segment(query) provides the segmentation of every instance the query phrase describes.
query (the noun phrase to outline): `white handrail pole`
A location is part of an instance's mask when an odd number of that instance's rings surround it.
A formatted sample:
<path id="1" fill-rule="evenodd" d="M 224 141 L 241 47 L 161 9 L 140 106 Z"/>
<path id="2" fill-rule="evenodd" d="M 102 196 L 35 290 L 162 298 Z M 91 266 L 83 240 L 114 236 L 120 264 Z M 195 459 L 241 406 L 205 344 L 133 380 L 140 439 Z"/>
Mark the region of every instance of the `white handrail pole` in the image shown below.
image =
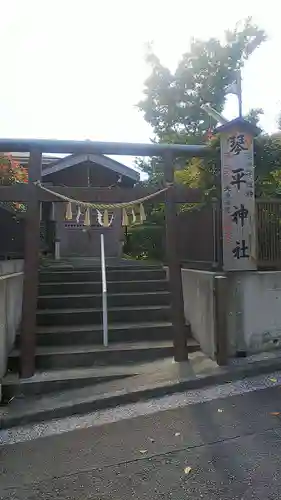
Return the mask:
<path id="1" fill-rule="evenodd" d="M 60 241 L 59 239 L 55 239 L 55 260 L 60 260 Z"/>
<path id="2" fill-rule="evenodd" d="M 104 347 L 108 347 L 108 321 L 107 300 L 107 286 L 106 275 L 105 258 L 104 239 L 104 235 L 102 234 L 100 235 L 101 251 L 101 262 L 102 284 L 102 298 L 103 320 L 103 343 Z"/>

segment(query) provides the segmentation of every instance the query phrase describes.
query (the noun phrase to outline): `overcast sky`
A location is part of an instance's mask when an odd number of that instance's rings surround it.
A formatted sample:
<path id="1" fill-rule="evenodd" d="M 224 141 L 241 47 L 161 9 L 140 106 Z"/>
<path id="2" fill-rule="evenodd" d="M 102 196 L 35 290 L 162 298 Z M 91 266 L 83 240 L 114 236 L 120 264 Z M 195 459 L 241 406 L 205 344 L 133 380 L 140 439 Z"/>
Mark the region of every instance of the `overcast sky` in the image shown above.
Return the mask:
<path id="1" fill-rule="evenodd" d="M 135 106 L 142 95 L 143 83 L 148 74 L 144 58 L 146 42 L 153 41 L 155 50 L 163 63 L 174 69 L 182 53 L 188 50 L 190 37 L 207 38 L 214 36 L 221 38 L 225 29 L 232 28 L 239 19 L 252 15 L 257 23 L 267 31 L 269 39 L 254 55 L 246 65 L 243 75 L 243 98 L 245 111 L 251 107 L 263 107 L 265 112 L 261 125 L 269 132 L 276 130 L 276 117 L 281 108 L 281 84 L 280 59 L 281 39 L 280 20 L 276 10 L 277 3 L 273 0 L 265 2 L 238 0 L 232 2 L 203 0 L 196 2 L 185 0 L 52 0 L 0 0 L 0 50 L 1 70 L 0 93 L 0 137 L 30 137 L 142 142 L 148 141 L 152 133 Z M 228 118 L 236 116 L 236 97 L 230 96 L 225 113 Z"/>

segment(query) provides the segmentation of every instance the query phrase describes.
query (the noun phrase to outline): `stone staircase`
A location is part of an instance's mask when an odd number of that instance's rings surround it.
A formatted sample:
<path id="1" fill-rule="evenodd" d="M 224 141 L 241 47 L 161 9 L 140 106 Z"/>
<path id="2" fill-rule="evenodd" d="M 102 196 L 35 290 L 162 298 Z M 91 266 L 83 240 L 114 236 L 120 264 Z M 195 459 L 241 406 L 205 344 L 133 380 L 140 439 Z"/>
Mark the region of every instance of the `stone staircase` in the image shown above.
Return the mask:
<path id="1" fill-rule="evenodd" d="M 161 266 L 143 266 L 131 264 L 107 267 L 109 340 L 109 348 L 102 346 L 102 312 L 101 273 L 98 267 L 68 268 L 51 267 L 40 271 L 40 278 L 37 317 L 36 375 L 27 381 L 20 381 L 17 375 L 19 367 L 19 340 L 17 336 L 16 345 L 9 358 L 8 365 L 8 373 L 3 382 L 3 390 L 7 398 L 15 394 L 29 396 L 56 391 L 84 387 L 128 376 L 128 370 L 122 371 L 122 367 L 131 366 L 131 375 L 137 374 L 137 364 L 151 362 L 173 356 L 172 327 L 170 317 L 170 294 L 165 272 Z M 199 350 L 198 344 L 192 339 L 188 339 L 190 351 Z"/>

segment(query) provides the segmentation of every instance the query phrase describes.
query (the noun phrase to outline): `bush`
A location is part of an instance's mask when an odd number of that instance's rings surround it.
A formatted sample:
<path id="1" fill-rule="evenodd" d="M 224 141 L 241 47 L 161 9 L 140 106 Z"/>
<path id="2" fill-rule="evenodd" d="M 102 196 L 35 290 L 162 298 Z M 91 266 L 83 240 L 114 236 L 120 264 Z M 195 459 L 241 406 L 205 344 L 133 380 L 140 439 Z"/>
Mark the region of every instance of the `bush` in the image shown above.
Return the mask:
<path id="1" fill-rule="evenodd" d="M 124 248 L 124 252 L 138 260 L 150 260 L 163 261 L 165 256 L 165 248 L 164 244 L 165 232 L 164 227 L 160 225 L 146 223 L 142 225 L 133 227 L 128 230 L 127 239 Z"/>

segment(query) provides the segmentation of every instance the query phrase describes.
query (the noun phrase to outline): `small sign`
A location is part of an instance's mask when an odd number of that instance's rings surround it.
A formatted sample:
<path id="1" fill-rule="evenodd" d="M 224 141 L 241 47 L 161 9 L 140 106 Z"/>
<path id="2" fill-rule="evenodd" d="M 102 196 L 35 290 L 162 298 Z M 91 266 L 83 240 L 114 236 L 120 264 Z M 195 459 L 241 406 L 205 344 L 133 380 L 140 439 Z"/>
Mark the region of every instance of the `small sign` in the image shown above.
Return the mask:
<path id="1" fill-rule="evenodd" d="M 254 170 L 253 145 L 253 135 L 243 131 L 244 127 L 236 127 L 221 133 L 221 178 L 222 200 L 222 221 L 223 243 L 223 267 L 225 271 L 256 270 L 256 247 L 255 224 L 255 193 Z"/>

